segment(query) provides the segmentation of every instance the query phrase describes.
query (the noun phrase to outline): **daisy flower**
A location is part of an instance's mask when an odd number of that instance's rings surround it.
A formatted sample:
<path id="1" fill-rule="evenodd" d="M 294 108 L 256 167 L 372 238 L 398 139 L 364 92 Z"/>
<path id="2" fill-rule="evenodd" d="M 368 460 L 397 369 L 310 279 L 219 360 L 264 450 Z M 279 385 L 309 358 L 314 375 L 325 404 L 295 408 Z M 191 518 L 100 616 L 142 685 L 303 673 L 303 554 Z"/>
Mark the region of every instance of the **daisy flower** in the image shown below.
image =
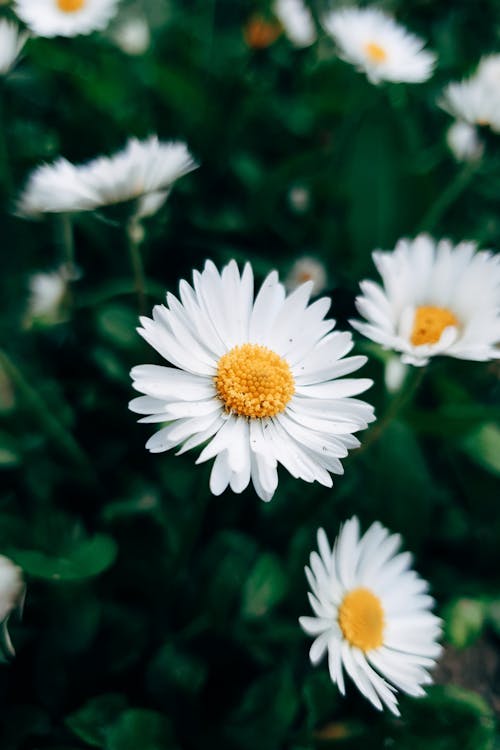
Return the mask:
<path id="1" fill-rule="evenodd" d="M 5 19 L 0 19 L 0 74 L 5 74 L 9 72 L 14 65 L 28 37 L 27 33 L 21 33 L 17 25 Z"/>
<path id="2" fill-rule="evenodd" d="M 14 0 L 14 10 L 20 19 L 25 22 L 34 34 L 41 37 L 48 37 L 63 36 L 70 37 L 82 34 L 88 34 L 94 31 L 104 29 L 116 12 L 119 0 Z"/>
<path id="3" fill-rule="evenodd" d="M 436 60 L 435 54 L 424 49 L 425 42 L 395 22 L 393 18 L 377 8 L 353 8 L 331 11 L 324 17 L 323 22 L 325 29 L 333 38 L 339 49 L 339 56 L 346 61 L 351 63 L 364 72 L 372 83 L 377 84 L 383 81 L 417 83 L 425 81 L 431 76 Z"/>
<path id="4" fill-rule="evenodd" d="M 151 34 L 149 25 L 145 16 L 135 15 L 123 21 L 113 30 L 112 37 L 118 47 L 125 53 L 132 56 L 139 56 L 144 54 L 150 46 L 151 40 Z"/>
<path id="5" fill-rule="evenodd" d="M 12 562 L 9 558 L 0 555 L 0 623 L 2 627 L 3 644 L 10 655 L 14 655 L 14 651 L 7 628 L 9 616 L 15 609 L 22 608 L 25 592 L 25 586 L 21 569 Z"/>
<path id="6" fill-rule="evenodd" d="M 318 552 L 312 552 L 309 567 L 304 568 L 310 587 L 309 600 L 315 616 L 298 618 L 302 629 L 315 638 L 310 650 L 310 660 L 315 666 L 327 652 L 330 676 L 341 692 L 345 694 L 344 670 L 362 694 L 380 711 L 385 705 L 394 715 L 399 715 L 396 695 L 398 690 L 415 697 L 425 695 L 423 686 L 432 683 L 429 673 L 441 651 L 437 639 L 441 632 L 441 620 L 430 612 L 435 600 L 427 594 L 428 584 L 411 569 L 412 557 L 409 552 L 397 553 L 401 543 L 400 535 L 391 533 L 376 521 L 361 538 L 358 519 L 354 516 L 342 526 L 332 550 L 323 529 L 318 530 Z"/>
<path id="7" fill-rule="evenodd" d="M 317 33 L 313 18 L 310 10 L 302 0 L 276 0 L 273 6 L 274 13 L 279 20 L 283 28 L 286 35 L 295 46 L 300 48 L 312 45 L 317 40 Z"/>
<path id="8" fill-rule="evenodd" d="M 53 164 L 40 166 L 32 173 L 18 204 L 18 213 L 27 216 L 37 216 L 46 212 L 65 213 L 93 210 L 104 206 L 133 200 L 137 201 L 136 218 L 152 215 L 163 205 L 174 182 L 197 167 L 183 142 L 161 142 L 155 135 L 144 141 L 131 138 L 124 149 L 111 157 L 99 157 L 77 167 L 61 157 Z"/>
<path id="9" fill-rule="evenodd" d="M 320 261 L 313 257 L 307 256 L 303 256 L 295 261 L 291 267 L 285 281 L 285 285 L 288 290 L 292 291 L 305 282 L 309 281 L 313 281 L 312 295 L 318 295 L 326 288 L 327 282 L 327 274 L 324 264 Z"/>
<path id="10" fill-rule="evenodd" d="M 64 264 L 51 272 L 39 272 L 32 275 L 29 280 L 29 287 L 30 293 L 25 323 L 28 328 L 36 323 L 45 324 L 53 324 L 64 320 L 64 304 L 67 298 L 69 283 L 78 279 L 79 275 L 76 269 Z"/>
<path id="11" fill-rule="evenodd" d="M 484 145 L 478 134 L 477 128 L 467 122 L 460 120 L 456 120 L 448 130 L 446 138 L 448 146 L 456 160 L 460 162 L 473 162 L 477 161 L 482 157 L 484 149 Z"/>
<path id="12" fill-rule="evenodd" d="M 494 347 L 500 340 L 500 257 L 488 251 L 477 252 L 475 242 L 463 242 L 454 247 L 448 239 L 437 241 L 422 233 L 415 240 L 401 239 L 393 252 L 374 251 L 373 259 L 383 281 L 383 288 L 371 281 L 364 281 L 360 284 L 363 295 L 356 299 L 356 308 L 368 322 L 351 321 L 352 325 L 364 335 L 386 348 L 401 352 L 402 363 L 424 366 L 432 356 L 446 355 L 462 359 L 482 361 L 500 358 L 500 349 Z"/>
<path id="13" fill-rule="evenodd" d="M 155 306 L 152 319 L 143 316 L 139 332 L 172 366 L 141 365 L 131 370 L 134 388 L 145 395 L 131 401 L 130 410 L 148 416 L 139 421 L 166 423 L 145 445 L 154 454 L 179 446 L 178 454 L 204 444 L 196 464 L 215 458 L 210 476 L 210 490 L 217 496 L 228 487 L 240 494 L 251 480 L 260 499 L 270 501 L 278 485 L 277 464 L 282 464 L 294 477 L 332 487 L 331 473 L 344 473 L 340 460 L 360 443 L 352 433 L 365 428 L 374 418 L 372 406 L 353 397 L 371 387 L 372 380 L 355 378 L 338 379 L 357 370 L 367 359 L 362 356 L 344 357 L 354 347 L 350 333 L 332 332 L 336 321 L 323 319 L 331 303 L 323 298 L 309 305 L 312 282 L 303 284 L 287 297 L 275 271 L 268 275 L 254 300 L 252 267 L 247 263 L 241 273 L 233 260 L 220 273 L 209 260 L 201 273 L 193 271 L 193 287 L 183 280 L 179 286 L 180 300 L 169 292 L 166 305 Z"/>
<path id="14" fill-rule="evenodd" d="M 500 55 L 490 55 L 481 60 L 476 72 L 471 76 L 459 82 L 451 82 L 445 89 L 439 103 L 441 107 L 454 117 L 472 126 L 489 126 L 493 132 L 500 133 Z"/>

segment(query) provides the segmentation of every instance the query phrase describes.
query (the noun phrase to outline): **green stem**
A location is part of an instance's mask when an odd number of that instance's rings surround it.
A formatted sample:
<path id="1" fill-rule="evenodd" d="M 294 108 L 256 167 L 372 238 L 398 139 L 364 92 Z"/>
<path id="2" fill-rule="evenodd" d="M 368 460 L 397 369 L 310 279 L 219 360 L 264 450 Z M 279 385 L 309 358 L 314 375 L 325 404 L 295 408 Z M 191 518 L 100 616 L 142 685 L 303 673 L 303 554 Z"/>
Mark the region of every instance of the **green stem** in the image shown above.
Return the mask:
<path id="1" fill-rule="evenodd" d="M 146 280 L 140 247 L 144 238 L 144 231 L 142 225 L 138 219 L 133 219 L 128 223 L 126 232 L 128 243 L 129 254 L 134 280 L 134 285 L 137 296 L 139 313 L 145 315 L 147 298 L 146 291 Z"/>
<path id="2" fill-rule="evenodd" d="M 73 229 L 71 217 L 68 213 L 57 215 L 58 223 L 59 221 L 60 243 L 62 248 L 64 260 L 67 266 L 68 274 L 73 275 L 75 267 L 75 251 Z"/>
<path id="3" fill-rule="evenodd" d="M 406 386 L 399 391 L 390 402 L 387 409 L 384 414 L 376 423 L 369 432 L 366 439 L 353 456 L 356 456 L 364 452 L 373 444 L 379 440 L 393 420 L 399 416 L 406 406 L 412 401 L 422 382 L 427 368 L 425 367 L 417 367 L 412 377 L 407 377 L 406 382 Z"/>
<path id="4" fill-rule="evenodd" d="M 467 163 L 457 174 L 454 180 L 453 179 L 436 201 L 432 204 L 420 223 L 417 232 L 426 231 L 432 231 L 436 225 L 445 213 L 460 196 L 469 184 L 472 178 L 476 174 L 477 168 L 477 163 Z"/>
<path id="5" fill-rule="evenodd" d="M 4 351 L 0 350 L 0 365 L 16 386 L 26 403 L 38 420 L 47 435 L 59 449 L 81 472 L 86 481 L 97 486 L 98 481 L 91 463 L 68 429 L 58 420 L 50 406 L 42 399 L 38 392 L 28 381 L 20 369 Z"/>

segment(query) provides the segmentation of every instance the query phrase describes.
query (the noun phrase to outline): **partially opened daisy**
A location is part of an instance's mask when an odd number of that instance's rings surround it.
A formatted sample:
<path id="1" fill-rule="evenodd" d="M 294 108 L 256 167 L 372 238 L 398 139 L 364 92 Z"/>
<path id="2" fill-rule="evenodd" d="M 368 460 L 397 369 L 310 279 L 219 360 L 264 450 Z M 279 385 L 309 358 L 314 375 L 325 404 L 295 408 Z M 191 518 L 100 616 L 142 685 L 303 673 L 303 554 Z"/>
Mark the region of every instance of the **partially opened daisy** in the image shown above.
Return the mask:
<path id="1" fill-rule="evenodd" d="M 47 37 L 63 36 L 70 37 L 104 29 L 116 12 L 119 0 L 14 0 L 14 10 L 18 16 L 31 30 L 36 36 Z"/>
<path id="2" fill-rule="evenodd" d="M 179 453 L 204 445 L 196 463 L 214 459 L 210 480 L 211 493 L 219 496 L 229 485 L 236 494 L 245 490 L 251 479 L 259 498 L 270 501 L 278 485 L 277 465 L 282 464 L 294 477 L 331 487 L 331 473 L 343 474 L 340 459 L 360 444 L 353 433 L 365 428 L 374 418 L 372 406 L 353 397 L 368 389 L 372 382 L 365 378 L 340 378 L 361 368 L 367 358 L 360 356 L 344 357 L 354 347 L 350 333 L 333 332 L 335 321 L 324 319 L 331 303 L 325 298 L 308 305 L 312 282 L 303 284 L 287 297 L 273 270 L 264 281 L 254 301 L 252 266 L 246 264 L 241 274 L 233 260 L 220 273 L 210 260 L 201 273 L 193 271 L 193 287 L 183 280 L 179 286 L 180 300 L 168 292 L 166 306 L 160 304 L 153 309 L 153 319 L 141 318 L 140 333 L 172 366 L 141 365 L 131 371 L 134 387 L 144 395 L 130 402 L 131 411 L 146 415 L 144 423 L 167 423 L 145 445 L 154 454 L 178 447 Z"/>
<path id="3" fill-rule="evenodd" d="M 489 55 L 482 59 L 475 73 L 469 77 L 458 82 L 451 82 L 445 89 L 439 103 L 442 108 L 456 118 L 472 126 L 481 126 L 490 127 L 493 132 L 500 133 L 500 55 Z"/>
<path id="4" fill-rule="evenodd" d="M 8 73 L 14 65 L 28 37 L 27 32 L 20 32 L 18 25 L 5 19 L 0 19 L 0 75 Z"/>
<path id="5" fill-rule="evenodd" d="M 342 526 L 332 550 L 323 528 L 318 531 L 318 552 L 311 552 L 310 566 L 305 569 L 310 588 L 309 599 L 315 617 L 300 617 L 299 622 L 304 631 L 315 638 L 310 650 L 311 663 L 318 664 L 327 653 L 330 676 L 341 692 L 345 694 L 344 670 L 362 694 L 380 711 L 386 706 L 394 715 L 399 715 L 397 696 L 398 690 L 416 697 L 426 694 L 422 686 L 433 682 L 429 673 L 442 649 L 437 641 L 441 632 L 441 620 L 430 612 L 435 600 L 427 594 L 428 584 L 411 569 L 412 557 L 408 552 L 397 553 L 402 541 L 400 535 L 390 533 L 377 521 L 361 537 L 358 519 L 354 516 Z"/>
<path id="6" fill-rule="evenodd" d="M 17 609 L 22 610 L 25 594 L 25 585 L 22 570 L 7 557 L 0 555 L 0 644 L 9 656 L 13 656 L 15 652 L 8 631 L 8 623 L 10 615 Z"/>
<path id="7" fill-rule="evenodd" d="M 363 294 L 356 299 L 357 309 L 367 322 L 351 321 L 352 325 L 364 335 L 386 348 L 401 352 L 404 363 L 420 366 L 427 364 L 430 358 L 437 355 L 446 355 L 461 359 L 484 361 L 499 358 L 500 326 L 500 256 L 489 251 L 478 251 L 474 242 L 463 242 L 454 247 L 448 239 L 437 241 L 423 233 L 414 240 L 401 239 L 393 252 L 374 251 L 373 258 L 383 282 L 383 287 L 371 281 L 363 281 L 360 286 Z"/>
<path id="8" fill-rule="evenodd" d="M 378 8 L 357 8 L 353 7 L 332 11 L 325 16 L 323 22 L 325 29 L 333 38 L 339 49 L 339 56 L 365 73 L 371 82 L 377 84 L 384 81 L 418 83 L 427 80 L 432 74 L 436 59 L 435 54 L 424 49 L 425 42 L 400 25 L 390 16 Z"/>
<path id="9" fill-rule="evenodd" d="M 136 200 L 135 214 L 139 218 L 153 214 L 163 205 L 174 182 L 197 167 L 184 142 L 162 142 L 154 135 L 143 142 L 131 137 L 124 149 L 111 157 L 99 157 L 77 167 L 61 157 L 53 164 L 40 166 L 32 173 L 18 204 L 18 212 L 23 215 L 37 216 L 46 212 L 65 213 L 93 210 L 109 205 Z"/>
<path id="10" fill-rule="evenodd" d="M 275 0 L 273 7 L 274 12 L 282 25 L 286 35 L 295 46 L 300 48 L 312 45 L 317 40 L 317 33 L 315 24 L 310 10 L 303 0 Z"/>

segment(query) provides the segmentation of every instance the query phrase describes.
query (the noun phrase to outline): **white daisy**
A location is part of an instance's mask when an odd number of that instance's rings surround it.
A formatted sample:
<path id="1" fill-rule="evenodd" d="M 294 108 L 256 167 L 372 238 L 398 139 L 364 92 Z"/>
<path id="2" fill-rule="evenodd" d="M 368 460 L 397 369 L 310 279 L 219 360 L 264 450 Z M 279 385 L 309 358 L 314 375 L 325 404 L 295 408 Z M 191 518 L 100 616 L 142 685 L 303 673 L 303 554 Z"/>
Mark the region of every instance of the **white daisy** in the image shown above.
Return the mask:
<path id="1" fill-rule="evenodd" d="M 8 652 L 13 656 L 14 650 L 8 632 L 7 628 L 9 616 L 15 609 L 22 608 L 25 592 L 25 586 L 21 569 L 12 562 L 9 558 L 0 555 L 0 622 L 4 644 Z"/>
<path id="2" fill-rule="evenodd" d="M 283 27 L 286 35 L 295 46 L 300 48 L 312 45 L 317 40 L 317 33 L 311 11 L 302 0 L 275 0 L 273 7 L 274 12 Z"/>
<path id="3" fill-rule="evenodd" d="M 456 160 L 460 162 L 473 162 L 477 161 L 482 157 L 484 149 L 484 144 L 478 135 L 477 127 L 461 120 L 456 120 L 448 130 L 446 138 L 448 146 Z"/>
<path id="4" fill-rule="evenodd" d="M 327 652 L 330 677 L 345 695 L 344 669 L 364 696 L 380 711 L 385 705 L 394 715 L 399 715 L 396 694 L 398 690 L 413 696 L 423 696 L 425 692 L 422 686 L 432 682 L 429 672 L 442 649 L 436 641 L 441 632 L 441 620 L 429 612 L 435 601 L 427 594 L 428 584 L 411 569 L 412 557 L 409 552 L 397 553 L 401 543 L 400 535 L 390 533 L 376 521 L 361 538 L 358 519 L 354 517 L 342 525 L 332 551 L 323 528 L 318 531 L 318 552 L 312 552 L 309 566 L 304 569 L 311 589 L 309 599 L 315 617 L 300 617 L 299 622 L 304 631 L 315 638 L 310 650 L 311 663 L 317 664 Z"/>
<path id="5" fill-rule="evenodd" d="M 135 15 L 124 20 L 116 26 L 112 33 L 112 37 L 118 47 L 125 53 L 132 56 L 138 56 L 142 55 L 148 50 L 151 40 L 151 34 L 149 24 L 144 16 Z"/>
<path id="6" fill-rule="evenodd" d="M 424 49 L 425 42 L 395 22 L 393 18 L 378 8 L 357 8 L 353 7 L 330 12 L 323 19 L 325 29 L 334 39 L 339 49 L 339 55 L 365 73 L 370 81 L 376 84 L 382 81 L 420 83 L 431 77 L 436 60 L 435 54 Z"/>
<path id="7" fill-rule="evenodd" d="M 35 170 L 30 177 L 18 204 L 18 211 L 21 215 L 36 216 L 46 212 L 65 213 L 92 210 L 104 206 L 137 199 L 136 216 L 140 218 L 151 214 L 158 210 L 167 198 L 169 190 L 175 181 L 197 167 L 183 142 L 161 142 L 155 135 L 143 142 L 133 138 L 129 140 L 125 149 L 110 157 L 99 157 L 77 167 L 61 157 L 53 165 L 43 165 Z"/>
<path id="8" fill-rule="evenodd" d="M 482 59 L 475 73 L 471 76 L 459 82 L 451 82 L 445 89 L 439 103 L 442 108 L 456 118 L 472 126 L 488 126 L 496 133 L 500 133 L 500 55 L 491 55 Z"/>
<path id="9" fill-rule="evenodd" d="M 16 24 L 4 19 L 0 19 L 0 74 L 5 74 L 9 72 L 14 65 L 29 35 L 24 32 L 20 32 L 19 28 Z"/>
<path id="10" fill-rule="evenodd" d="M 65 36 L 70 37 L 82 34 L 88 34 L 94 31 L 104 29 L 116 12 L 119 0 L 14 0 L 14 10 L 20 19 L 25 22 L 35 35 L 45 37 Z"/>
<path id="11" fill-rule="evenodd" d="M 327 281 L 327 274 L 324 264 L 320 261 L 313 257 L 307 256 L 303 256 L 295 261 L 291 267 L 285 281 L 285 285 L 288 290 L 292 291 L 307 281 L 313 281 L 312 294 L 316 296 L 322 292 L 326 287 Z"/>
<path id="12" fill-rule="evenodd" d="M 233 260 L 220 273 L 209 260 L 202 273 L 193 272 L 193 288 L 184 279 L 179 286 L 180 302 L 173 294 L 167 294 L 167 304 L 154 307 L 153 319 L 141 318 L 140 334 L 174 367 L 147 365 L 135 367 L 131 373 L 135 389 L 145 394 L 129 403 L 133 412 L 148 415 L 142 422 L 169 422 L 145 444 L 152 453 L 162 452 L 180 445 L 180 452 L 205 444 L 197 463 L 215 458 L 210 479 L 210 490 L 217 496 L 229 485 L 236 494 L 243 491 L 251 480 L 260 499 L 270 501 L 278 485 L 277 466 L 279 462 L 296 478 L 332 486 L 331 473 L 344 473 L 340 460 L 360 443 L 352 433 L 365 428 L 374 418 L 372 406 L 353 397 L 371 387 L 371 380 L 354 378 L 339 379 L 363 366 L 366 356 L 343 357 L 354 347 L 350 333 L 331 332 L 336 322 L 323 319 L 331 303 L 325 298 L 308 305 L 312 282 L 303 284 L 287 297 L 275 271 L 268 275 L 254 300 L 252 267 L 247 262 L 241 275 Z"/>
<path id="13" fill-rule="evenodd" d="M 53 271 L 34 273 L 29 280 L 29 287 L 30 293 L 25 324 L 29 327 L 35 323 L 48 324 L 57 323 L 64 319 L 64 303 L 67 297 L 69 282 L 74 281 L 78 278 L 78 273 L 75 268 L 70 268 L 66 263 Z"/>
<path id="14" fill-rule="evenodd" d="M 364 281 L 360 284 L 363 295 L 356 299 L 357 309 L 368 322 L 351 321 L 352 325 L 364 335 L 386 348 L 401 352 L 403 363 L 419 366 L 425 365 L 434 355 L 446 355 L 462 359 L 483 361 L 500 358 L 500 349 L 494 347 L 500 340 L 500 257 L 488 251 L 476 252 L 475 242 L 463 242 L 454 247 L 448 239 L 437 241 L 422 233 L 415 240 L 401 239 L 393 252 L 374 251 L 373 258 L 383 281 L 383 288 L 371 281 Z"/>

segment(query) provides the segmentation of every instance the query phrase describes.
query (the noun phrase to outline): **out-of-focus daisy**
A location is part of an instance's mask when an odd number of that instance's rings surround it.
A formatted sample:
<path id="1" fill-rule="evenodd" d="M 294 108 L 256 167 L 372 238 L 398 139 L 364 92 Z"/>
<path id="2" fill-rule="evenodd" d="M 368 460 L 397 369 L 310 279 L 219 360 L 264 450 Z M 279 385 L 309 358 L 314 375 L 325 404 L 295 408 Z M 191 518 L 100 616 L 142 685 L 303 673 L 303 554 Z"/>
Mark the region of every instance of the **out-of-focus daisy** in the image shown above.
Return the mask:
<path id="1" fill-rule="evenodd" d="M 149 48 L 151 40 L 151 35 L 149 25 L 145 17 L 137 15 L 135 15 L 121 21 L 112 32 L 112 37 L 118 47 L 128 55 L 137 56 L 143 55 Z"/>
<path id="2" fill-rule="evenodd" d="M 500 349 L 495 347 L 500 341 L 500 256 L 487 251 L 476 252 L 476 245 L 472 242 L 463 242 L 454 247 L 448 239 L 437 241 L 422 233 L 415 240 L 401 239 L 393 252 L 374 251 L 373 258 L 383 281 L 383 288 L 371 281 L 361 282 L 362 295 L 356 299 L 357 309 L 368 322 L 351 321 L 352 325 L 364 335 L 386 348 L 401 352 L 404 363 L 420 366 L 427 364 L 430 358 L 437 355 L 446 355 L 462 359 L 483 361 L 500 358 Z"/>
<path id="3" fill-rule="evenodd" d="M 253 49 L 264 49 L 272 45 L 278 39 L 282 32 L 280 24 L 270 21 L 259 15 L 253 15 L 247 22 L 243 29 L 243 36 L 247 46 Z"/>
<path id="4" fill-rule="evenodd" d="M 10 655 L 14 655 L 14 649 L 7 628 L 9 616 L 16 609 L 21 609 L 23 604 L 25 592 L 25 585 L 21 569 L 17 566 L 8 558 L 4 556 L 0 556 L 0 621 L 3 646 Z"/>
<path id="5" fill-rule="evenodd" d="M 500 55 L 491 55 L 482 59 L 475 73 L 471 76 L 459 82 L 451 82 L 445 89 L 439 102 L 440 106 L 456 118 L 472 126 L 488 126 L 496 133 L 500 133 Z"/>
<path id="6" fill-rule="evenodd" d="M 0 19 L 0 74 L 5 74 L 9 72 L 14 65 L 29 35 L 24 32 L 20 32 L 19 28 L 16 24 L 5 19 Z"/>
<path id="7" fill-rule="evenodd" d="M 302 284 L 309 281 L 313 282 L 312 293 L 315 296 L 319 294 L 325 289 L 327 282 L 327 276 L 324 264 L 312 257 L 308 256 L 304 256 L 296 260 L 291 267 L 289 272 L 285 280 L 285 285 L 288 290 L 292 291 Z"/>
<path id="8" fill-rule="evenodd" d="M 386 388 L 389 393 L 395 393 L 400 390 L 404 382 L 409 369 L 409 366 L 402 362 L 399 356 L 395 355 L 389 355 L 389 357 L 385 364 L 384 373 L 384 380 Z"/>
<path id="9" fill-rule="evenodd" d="M 395 20 L 380 9 L 369 8 L 347 8 L 330 12 L 323 19 L 325 29 L 334 39 L 339 49 L 339 55 L 365 73 L 370 81 L 376 84 L 382 81 L 417 83 L 427 80 L 432 74 L 436 59 L 435 54 L 424 49 L 425 42 L 395 22 Z"/>
<path id="10" fill-rule="evenodd" d="M 286 35 L 296 47 L 306 47 L 311 45 L 317 40 L 317 33 L 314 21 L 310 10 L 303 0 L 275 0 L 273 7 L 274 13 L 279 20 L 283 28 Z"/>
<path id="11" fill-rule="evenodd" d="M 309 210 L 311 202 L 311 196 L 310 191 L 308 188 L 301 185 L 294 185 L 289 191 L 288 196 L 289 204 L 294 211 L 299 214 L 303 214 Z"/>
<path id="12" fill-rule="evenodd" d="M 31 30 L 36 36 L 47 37 L 63 36 L 70 37 L 104 29 L 116 12 L 119 0 L 14 0 L 14 11 L 18 16 Z"/>
<path id="13" fill-rule="evenodd" d="M 50 272 L 40 272 L 32 275 L 29 280 L 29 286 L 30 294 L 28 304 L 28 309 L 25 320 L 25 326 L 30 327 L 38 324 L 49 325 L 63 321 L 65 317 L 64 304 L 67 298 L 69 282 L 76 280 L 78 276 L 77 270 L 65 264 Z"/>
<path id="14" fill-rule="evenodd" d="M 65 213 L 93 210 L 100 207 L 133 200 L 137 201 L 136 213 L 138 217 L 150 215 L 159 209 L 166 199 L 169 191 L 174 182 L 197 167 L 183 142 L 161 142 L 155 135 L 143 142 L 133 138 L 129 140 L 124 150 L 110 157 L 99 157 L 81 166 L 76 166 L 61 158 L 51 165 L 42 165 L 33 172 L 18 204 L 18 212 L 22 215 L 35 217 L 46 212 Z"/>
<path id="15" fill-rule="evenodd" d="M 477 161 L 482 157 L 484 150 L 484 144 L 480 138 L 476 127 L 464 121 L 458 120 L 452 124 L 448 130 L 446 138 L 450 150 L 457 161 L 462 162 L 473 162 Z"/>
<path id="16" fill-rule="evenodd" d="M 441 621 L 429 611 L 435 602 L 427 593 L 429 585 L 411 569 L 412 557 L 408 552 L 397 553 L 402 541 L 400 535 L 390 533 L 376 521 L 361 538 L 358 519 L 354 517 L 342 526 L 332 550 L 323 529 L 318 530 L 318 552 L 312 552 L 306 574 L 311 590 L 309 598 L 315 617 L 300 617 L 299 622 L 304 631 L 315 638 L 310 650 L 311 663 L 317 664 L 327 652 L 330 676 L 341 692 L 345 694 L 344 670 L 362 694 L 380 711 L 385 705 L 394 715 L 399 715 L 396 693 L 401 691 L 412 696 L 425 695 L 423 686 L 432 682 L 429 671 L 442 650 L 437 640 L 441 632 Z"/>
<path id="17" fill-rule="evenodd" d="M 281 463 L 294 477 L 331 487 L 331 473 L 344 473 L 340 459 L 360 443 L 352 433 L 365 428 L 374 418 L 372 406 L 353 397 L 370 387 L 371 380 L 355 378 L 339 379 L 364 365 L 365 356 L 344 357 L 354 346 L 350 333 L 331 332 L 336 322 L 323 319 L 331 303 L 325 298 L 308 305 L 312 282 L 301 285 L 288 297 L 274 270 L 264 281 L 254 301 L 252 266 L 246 264 L 241 275 L 233 260 L 219 273 L 212 262 L 207 262 L 202 273 L 193 272 L 193 288 L 184 280 L 179 283 L 180 302 L 173 294 L 167 294 L 167 304 L 154 307 L 153 319 L 141 318 L 140 333 L 172 366 L 141 365 L 131 371 L 134 387 L 144 395 L 130 402 L 131 411 L 148 416 L 140 421 L 168 423 L 147 442 L 146 447 L 156 454 L 180 445 L 179 454 L 205 443 L 197 464 L 214 458 L 209 488 L 217 496 L 229 485 L 236 494 L 244 490 L 251 479 L 259 497 L 268 502 L 278 486 L 277 464 Z"/>

